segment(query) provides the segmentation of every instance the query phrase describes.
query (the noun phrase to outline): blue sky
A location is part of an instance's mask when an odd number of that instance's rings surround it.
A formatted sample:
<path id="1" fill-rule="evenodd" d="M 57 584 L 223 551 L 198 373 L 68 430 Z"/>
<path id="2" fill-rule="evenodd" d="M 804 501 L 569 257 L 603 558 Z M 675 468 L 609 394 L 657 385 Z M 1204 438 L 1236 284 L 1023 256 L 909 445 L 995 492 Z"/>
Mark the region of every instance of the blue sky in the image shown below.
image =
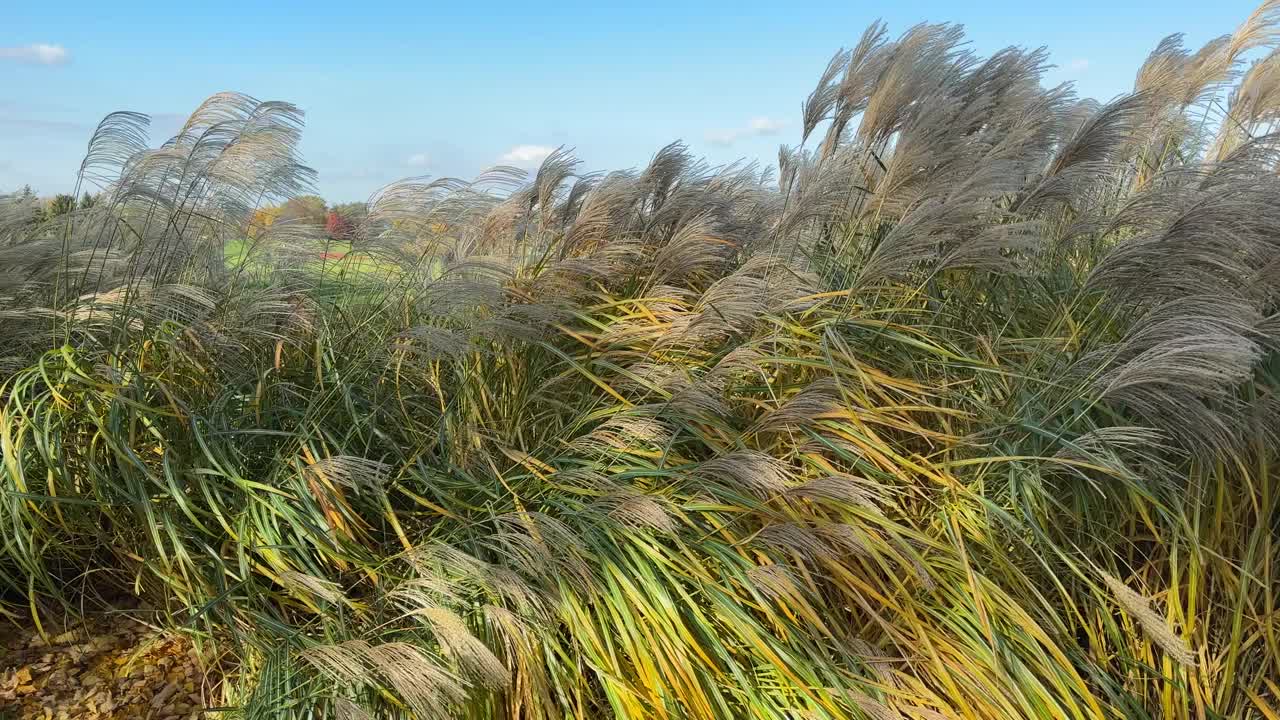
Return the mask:
<path id="1" fill-rule="evenodd" d="M 985 54 L 1008 45 L 1048 46 L 1057 67 L 1046 81 L 1074 80 L 1081 95 L 1106 99 L 1128 89 L 1141 59 L 1167 34 L 1184 31 L 1191 46 L 1232 30 L 1257 4 L 1252 0 L 1040 3 L 1028 1 L 965 4 L 915 0 L 885 3 L 829 2 L 671 2 L 656 0 L 623 7 L 601 2 L 262 2 L 104 4 L 64 0 L 60 2 L 16 2 L 0 11 L 0 193 L 28 183 L 45 195 L 68 190 L 92 126 L 107 112 L 126 108 L 154 115 L 153 142 L 159 145 L 206 96 L 225 89 L 296 103 L 308 113 L 303 155 L 320 173 L 319 190 L 331 201 L 362 200 L 389 180 L 416 175 L 469 177 L 497 163 L 533 165 L 549 147 L 571 145 L 592 170 L 642 166 L 659 147 L 679 138 L 716 164 L 744 158 L 773 162 L 778 144 L 798 141 L 799 105 L 834 51 L 854 44 L 868 23 L 883 18 L 895 35 L 920 20 L 962 22 L 975 49 Z"/>

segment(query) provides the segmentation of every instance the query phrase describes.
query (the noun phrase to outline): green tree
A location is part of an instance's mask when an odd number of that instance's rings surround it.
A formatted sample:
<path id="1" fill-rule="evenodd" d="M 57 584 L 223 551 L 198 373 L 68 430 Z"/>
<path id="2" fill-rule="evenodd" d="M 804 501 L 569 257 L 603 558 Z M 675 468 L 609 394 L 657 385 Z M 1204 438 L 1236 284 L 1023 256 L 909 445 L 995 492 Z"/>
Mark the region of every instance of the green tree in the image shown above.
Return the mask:
<path id="1" fill-rule="evenodd" d="M 45 211 L 46 219 L 50 220 L 73 211 L 76 207 L 76 201 L 74 196 L 69 194 L 57 194 L 48 204 Z"/>
<path id="2" fill-rule="evenodd" d="M 367 218 L 367 207 L 365 203 L 361 202 L 348 202 L 335 205 L 331 209 L 353 226 L 358 226 Z"/>
<path id="3" fill-rule="evenodd" d="M 312 195 L 308 195 L 290 199 L 283 205 L 280 216 L 279 221 L 299 222 L 323 226 L 326 220 L 327 208 L 326 202 L 322 198 Z"/>

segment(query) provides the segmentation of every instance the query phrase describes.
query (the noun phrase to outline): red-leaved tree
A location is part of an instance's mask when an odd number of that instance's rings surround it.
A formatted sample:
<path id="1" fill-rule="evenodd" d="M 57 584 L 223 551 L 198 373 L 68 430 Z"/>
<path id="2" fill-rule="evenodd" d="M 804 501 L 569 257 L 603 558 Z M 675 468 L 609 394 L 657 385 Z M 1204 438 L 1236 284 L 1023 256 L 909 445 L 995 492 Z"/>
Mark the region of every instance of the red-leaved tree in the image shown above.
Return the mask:
<path id="1" fill-rule="evenodd" d="M 334 239 L 349 239 L 352 231 L 352 226 L 349 220 L 337 212 L 329 211 L 326 216 L 325 223 L 325 229 L 328 236 Z"/>

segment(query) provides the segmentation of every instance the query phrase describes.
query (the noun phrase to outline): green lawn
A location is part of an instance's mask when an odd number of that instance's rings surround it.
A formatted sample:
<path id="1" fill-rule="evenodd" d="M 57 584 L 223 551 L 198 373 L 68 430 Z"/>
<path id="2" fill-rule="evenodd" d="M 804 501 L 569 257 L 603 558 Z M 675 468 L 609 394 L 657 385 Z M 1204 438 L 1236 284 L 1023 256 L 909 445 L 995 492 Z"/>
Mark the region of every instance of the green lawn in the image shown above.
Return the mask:
<path id="1" fill-rule="evenodd" d="M 317 250 L 314 260 L 306 265 L 306 269 L 312 269 L 326 278 L 341 278 L 356 279 L 360 277 L 381 276 L 394 272 L 396 268 L 394 264 L 362 252 L 353 252 L 349 242 L 335 240 L 327 244 L 324 250 Z M 263 267 L 260 260 L 250 256 L 253 252 L 253 241 L 249 238 L 241 238 L 227 244 L 225 254 L 227 266 L 231 268 L 245 267 L 250 270 Z"/>

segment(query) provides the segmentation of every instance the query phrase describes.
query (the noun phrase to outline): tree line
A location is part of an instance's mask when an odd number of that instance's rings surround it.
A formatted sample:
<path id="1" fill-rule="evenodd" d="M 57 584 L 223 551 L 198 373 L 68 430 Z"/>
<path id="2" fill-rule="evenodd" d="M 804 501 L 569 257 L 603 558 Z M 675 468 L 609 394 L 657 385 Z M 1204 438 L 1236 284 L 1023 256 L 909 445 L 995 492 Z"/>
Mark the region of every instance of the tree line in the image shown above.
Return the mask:
<path id="1" fill-rule="evenodd" d="M 367 213 L 366 204 L 359 202 L 338 203 L 331 206 L 321 197 L 314 195 L 308 195 L 293 198 L 282 204 L 265 206 L 256 211 L 253 218 L 255 226 L 264 227 L 280 222 L 300 223 L 322 227 L 330 238 L 343 240 L 351 238 L 353 230 L 364 220 Z M 33 224 L 44 223 L 74 211 L 91 209 L 98 201 L 101 195 L 84 192 L 78 200 L 73 194 L 61 193 L 45 198 L 40 198 L 30 185 L 26 185 L 18 193 L 20 198 L 31 203 L 36 208 L 29 221 Z"/>

